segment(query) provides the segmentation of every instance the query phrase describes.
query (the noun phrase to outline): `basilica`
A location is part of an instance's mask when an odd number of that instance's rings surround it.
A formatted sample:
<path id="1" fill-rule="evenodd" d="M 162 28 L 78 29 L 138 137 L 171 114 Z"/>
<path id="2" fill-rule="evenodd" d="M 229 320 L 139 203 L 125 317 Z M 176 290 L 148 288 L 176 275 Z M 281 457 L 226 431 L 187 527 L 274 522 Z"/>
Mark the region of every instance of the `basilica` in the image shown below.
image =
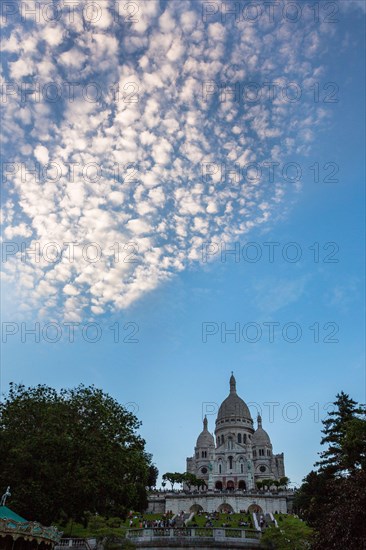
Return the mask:
<path id="1" fill-rule="evenodd" d="M 257 416 L 257 430 L 254 425 L 248 406 L 237 394 L 235 377 L 232 373 L 230 379 L 230 390 L 229 394 L 220 406 L 216 421 L 214 437 L 209 431 L 207 417 L 203 421 L 203 429 L 197 440 L 193 457 L 187 458 L 187 471 L 204 480 L 208 490 L 241 490 L 250 491 L 256 488 L 256 482 L 265 479 L 278 480 L 285 475 L 283 454 L 273 454 L 271 441 L 269 436 L 262 426 L 261 416 Z"/>
<path id="2" fill-rule="evenodd" d="M 183 485 L 183 491 L 164 491 L 148 497 L 148 511 L 154 513 L 171 511 L 175 514 L 179 514 L 183 511 L 189 513 L 200 511 L 213 512 L 229 511 L 238 513 L 242 510 L 255 511 L 262 513 L 286 513 L 292 510 L 293 492 L 287 489 L 283 490 L 258 489 L 256 482 L 265 479 L 278 480 L 285 475 L 283 454 L 273 454 L 271 441 L 267 432 L 263 429 L 261 417 L 257 416 L 257 427 L 256 430 L 248 406 L 237 394 L 235 377 L 232 373 L 229 384 L 230 388 L 229 394 L 220 406 L 217 416 L 214 435 L 209 432 L 207 417 L 203 421 L 203 430 L 198 436 L 193 456 L 186 459 L 186 471 L 205 481 L 205 486 L 198 490 Z"/>

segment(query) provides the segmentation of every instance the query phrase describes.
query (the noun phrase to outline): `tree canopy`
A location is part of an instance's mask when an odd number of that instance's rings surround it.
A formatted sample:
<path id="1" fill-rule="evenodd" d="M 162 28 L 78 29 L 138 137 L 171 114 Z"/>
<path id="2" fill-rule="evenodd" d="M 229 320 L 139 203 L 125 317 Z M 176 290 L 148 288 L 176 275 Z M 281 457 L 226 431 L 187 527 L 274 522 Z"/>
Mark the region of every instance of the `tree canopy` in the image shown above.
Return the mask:
<path id="1" fill-rule="evenodd" d="M 342 550 L 346 548 L 350 550 L 358 550 L 363 547 L 366 540 L 366 418 L 364 406 L 359 405 L 345 393 L 337 393 L 334 409 L 323 422 L 324 428 L 321 444 L 326 446 L 325 450 L 320 453 L 320 459 L 315 465 L 318 469 L 309 473 L 305 478 L 302 485 L 296 495 L 294 505 L 299 514 L 314 528 L 316 532 L 312 548 L 316 550 Z"/>
<path id="2" fill-rule="evenodd" d="M 191 487 L 202 488 L 206 486 L 206 482 L 201 478 L 197 478 L 194 474 L 188 472 L 182 473 L 174 472 L 166 472 L 162 477 L 163 483 L 165 487 L 166 480 L 170 482 L 173 491 L 175 483 L 180 484 L 186 484 L 189 489 L 191 489 Z"/>
<path id="3" fill-rule="evenodd" d="M 9 392 L 0 406 L 0 487 L 12 486 L 11 506 L 22 516 L 48 524 L 62 517 L 82 519 L 86 511 L 106 515 L 125 515 L 129 509 L 144 510 L 147 501 L 146 486 L 153 484 L 156 471 L 152 468 L 151 457 L 145 450 L 145 442 L 137 433 L 140 423 L 137 418 L 110 396 L 94 386 L 88 387 L 81 385 L 73 389 L 63 389 L 58 392 L 54 389 L 43 385 L 27 388 L 23 385 L 10 384 Z"/>
<path id="4" fill-rule="evenodd" d="M 327 445 L 327 447 L 320 455 L 320 459 L 316 464 L 320 470 L 328 475 L 335 475 L 337 476 L 355 472 L 361 467 L 365 468 L 366 460 L 366 433 L 365 410 L 346 394 L 342 392 L 336 395 L 336 401 L 332 404 L 336 407 L 330 412 L 328 418 L 323 421 L 324 428 L 322 432 L 324 435 L 321 441 L 321 445 Z"/>

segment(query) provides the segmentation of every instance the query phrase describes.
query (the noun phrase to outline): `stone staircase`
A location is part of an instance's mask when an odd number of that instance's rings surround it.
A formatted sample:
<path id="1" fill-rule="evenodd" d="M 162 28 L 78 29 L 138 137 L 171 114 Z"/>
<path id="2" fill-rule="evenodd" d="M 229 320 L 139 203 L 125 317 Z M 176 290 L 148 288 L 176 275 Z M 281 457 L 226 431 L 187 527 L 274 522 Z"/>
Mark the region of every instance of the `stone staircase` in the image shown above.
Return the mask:
<path id="1" fill-rule="evenodd" d="M 272 513 L 267 513 L 265 516 L 266 521 L 268 525 L 275 525 L 273 526 L 278 527 L 278 524 Z"/>
<path id="2" fill-rule="evenodd" d="M 257 531 L 261 531 L 260 527 L 259 526 L 259 518 L 257 517 L 257 513 L 254 513 L 254 512 L 250 515 L 252 516 L 252 520 L 254 527 Z"/>
<path id="3" fill-rule="evenodd" d="M 186 513 L 182 514 L 175 517 L 175 527 L 180 528 L 181 528 L 185 527 L 191 516 L 193 517 L 194 514 Z"/>
<path id="4" fill-rule="evenodd" d="M 184 520 L 184 524 L 187 526 L 188 523 L 192 520 L 195 515 L 192 511 L 190 514 L 185 514 L 185 516 L 189 516 L 185 519 Z"/>
<path id="5" fill-rule="evenodd" d="M 254 528 L 259 531 L 265 531 L 265 529 L 272 525 L 273 525 L 278 528 L 278 524 L 272 513 L 267 513 L 263 514 L 257 513 L 251 513 L 252 517 Z M 264 523 L 262 527 L 260 525 L 260 516 L 263 515 L 264 519 Z"/>

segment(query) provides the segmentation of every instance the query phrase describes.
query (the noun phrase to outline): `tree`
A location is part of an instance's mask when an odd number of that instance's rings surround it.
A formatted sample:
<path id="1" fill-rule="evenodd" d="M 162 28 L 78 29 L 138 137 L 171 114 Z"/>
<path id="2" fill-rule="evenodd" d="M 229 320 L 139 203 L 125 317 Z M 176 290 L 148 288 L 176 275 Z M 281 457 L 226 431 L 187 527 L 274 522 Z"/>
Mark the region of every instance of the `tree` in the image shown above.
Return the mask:
<path id="1" fill-rule="evenodd" d="M 317 530 L 313 550 L 325 550 L 331 548 L 335 550 L 357 550 L 363 547 L 366 539 L 366 434 L 366 419 L 364 406 L 360 406 L 345 393 L 342 392 L 336 396 L 335 408 L 324 422 L 323 436 L 321 443 L 328 446 L 320 455 L 320 460 L 316 464 L 320 470 L 310 472 L 296 494 L 294 503 L 295 509 Z"/>
<path id="2" fill-rule="evenodd" d="M 205 481 L 206 480 L 204 480 L 200 478 L 198 478 L 196 482 L 196 485 L 198 489 L 204 488 L 208 486 L 207 485 Z"/>
<path id="3" fill-rule="evenodd" d="M 327 487 L 328 495 L 328 499 L 323 508 L 319 511 L 321 516 L 313 548 L 316 550 L 326 550 L 330 549 L 337 550 L 359 550 L 365 547 L 366 535 L 366 474 L 365 470 L 361 470 L 345 478 L 335 479 L 329 482 Z"/>
<path id="4" fill-rule="evenodd" d="M 322 432 L 324 436 L 321 441 L 321 445 L 328 444 L 327 449 L 320 453 L 320 460 L 315 464 L 322 471 L 330 475 L 342 475 L 355 472 L 362 464 L 365 465 L 366 450 L 365 425 L 365 411 L 363 407 L 357 406 L 357 403 L 342 391 L 341 393 L 337 394 L 334 404 L 336 410 L 330 412 L 328 418 L 323 421 L 324 428 Z M 355 433 L 361 435 L 361 437 L 355 437 Z"/>
<path id="5" fill-rule="evenodd" d="M 176 473 L 168 472 L 162 476 L 163 481 L 162 485 L 167 481 L 171 483 L 171 487 L 173 491 L 175 483 L 181 484 L 185 483 L 189 489 L 193 486 L 199 488 L 207 486 L 203 479 L 198 478 L 193 474 L 188 472 L 182 473 L 174 472 Z"/>
<path id="6" fill-rule="evenodd" d="M 262 488 L 266 490 L 268 490 L 269 486 L 270 480 L 266 478 L 267 479 L 262 479 Z"/>
<path id="7" fill-rule="evenodd" d="M 286 476 L 284 476 L 279 479 L 279 486 L 282 486 L 286 488 L 290 482 L 289 478 Z"/>
<path id="8" fill-rule="evenodd" d="M 156 484 L 159 473 L 158 469 L 155 464 L 150 464 L 149 468 L 148 469 L 148 473 L 147 486 L 150 490 L 156 486 Z"/>
<path id="9" fill-rule="evenodd" d="M 183 483 L 184 479 L 184 474 L 176 472 L 174 473 L 170 472 L 166 472 L 162 477 L 163 481 L 169 481 L 171 484 L 171 488 L 173 491 L 175 483 Z"/>
<path id="10" fill-rule="evenodd" d="M 295 494 L 293 506 L 295 511 L 312 527 L 318 527 L 324 507 L 328 501 L 328 484 L 329 478 L 324 473 L 320 473 L 313 470 L 304 478 L 303 483 L 299 489 Z"/>
<path id="11" fill-rule="evenodd" d="M 281 485 L 280 481 L 278 480 L 272 480 L 272 486 L 273 486 L 278 489 Z"/>
<path id="12" fill-rule="evenodd" d="M 184 482 L 187 486 L 189 490 L 190 490 L 192 486 L 197 486 L 197 481 L 198 481 L 197 477 L 194 474 L 187 472 L 184 475 Z"/>
<path id="13" fill-rule="evenodd" d="M 348 421 L 346 426 L 344 435 L 341 441 L 341 445 L 343 450 L 344 461 L 346 465 L 348 465 L 351 471 L 356 471 L 360 468 L 364 470 L 366 469 L 366 426 L 365 415 L 363 411 L 360 417 L 352 418 L 354 419 Z"/>
<path id="14" fill-rule="evenodd" d="M 266 479 L 262 479 L 259 486 L 257 481 L 257 486 L 258 488 L 262 488 L 268 490 L 269 490 L 272 485 L 275 485 L 275 483 L 273 479 L 268 478 Z M 282 478 L 280 479 L 285 479 L 283 478 Z M 281 480 L 280 481 L 281 483 Z"/>
<path id="15" fill-rule="evenodd" d="M 197 488 L 199 489 L 207 486 L 206 482 L 203 479 L 199 478 L 194 474 L 187 472 L 185 472 L 182 476 L 182 482 L 186 484 L 187 485 L 189 490 L 190 490 L 192 486 Z"/>
<path id="16" fill-rule="evenodd" d="M 143 510 L 147 504 L 146 488 L 152 457 L 145 452 L 145 442 L 136 432 L 140 425 L 138 419 L 111 397 L 98 389 L 81 385 L 73 389 L 64 389 L 59 392 L 44 385 L 27 388 L 22 385 L 10 384 L 9 392 L 0 406 L 0 455 L 1 459 L 0 486 L 10 485 L 12 489 L 11 505 L 20 514 L 32 520 L 38 520 L 48 525 L 62 516 L 80 520 L 86 511 L 107 516 L 125 515 L 129 509 Z"/>

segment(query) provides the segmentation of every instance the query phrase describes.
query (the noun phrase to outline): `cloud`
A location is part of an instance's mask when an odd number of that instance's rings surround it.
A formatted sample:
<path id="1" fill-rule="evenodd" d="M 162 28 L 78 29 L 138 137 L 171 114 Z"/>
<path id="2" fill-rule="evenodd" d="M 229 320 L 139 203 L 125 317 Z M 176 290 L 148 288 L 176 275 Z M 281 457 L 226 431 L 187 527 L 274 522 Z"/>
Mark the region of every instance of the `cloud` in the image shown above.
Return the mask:
<path id="1" fill-rule="evenodd" d="M 305 292 L 307 283 L 309 282 L 309 277 L 305 275 L 294 279 L 289 279 L 283 278 L 276 281 L 271 280 L 271 281 L 266 280 L 256 284 L 255 286 L 255 290 L 257 298 L 257 305 L 261 311 L 270 315 L 282 309 L 299 300 Z"/>
<path id="2" fill-rule="evenodd" d="M 340 7 L 342 11 L 355 10 L 359 10 L 365 13 L 366 13 L 366 3 L 362 0 L 348 0 L 340 3 Z"/>
<path id="3" fill-rule="evenodd" d="M 5 238 L 25 238 L 28 250 L 41 249 L 39 259 L 29 254 L 26 263 L 15 254 L 5 263 L 5 275 L 13 279 L 19 303 L 30 309 L 57 312 L 71 320 L 125 308 L 200 258 L 202 244 L 208 241 L 231 240 L 268 220 L 282 202 L 290 199 L 293 187 L 276 176 L 275 180 L 248 178 L 245 164 L 284 160 L 289 152 L 310 146 L 315 119 L 319 121 L 319 107 L 306 100 L 295 104 L 283 99 L 252 101 L 243 93 L 244 83 L 274 81 L 282 87 L 295 80 L 300 86 L 321 74 L 318 56 L 324 37 L 316 24 L 305 27 L 281 24 L 271 27 L 255 25 L 238 28 L 230 17 L 226 23 L 202 21 L 199 2 L 169 3 L 163 9 L 158 2 L 144 2 L 137 22 L 113 21 L 107 12 L 96 24 L 86 24 L 77 13 L 73 22 L 37 26 L 30 21 L 26 29 L 11 27 L 8 42 L 9 60 L 6 76 L 20 80 L 35 75 L 40 86 L 48 85 L 50 76 L 62 96 L 55 102 L 29 97 L 25 104 L 20 95 L 10 94 L 4 108 L 4 138 L 8 157 L 31 168 L 35 162 L 52 166 L 39 176 L 29 172 L 25 181 L 20 169 L 7 175 L 10 200 L 4 208 Z M 299 289 L 288 286 L 273 297 L 279 308 L 287 300 L 293 300 Z M 60 250 L 55 261 L 48 261 L 48 243 L 56 243 Z M 22 44 L 24 56 L 14 59 L 17 44 Z M 234 98 L 233 87 L 240 95 Z"/>
<path id="4" fill-rule="evenodd" d="M 49 154 L 48 150 L 45 146 L 39 145 L 37 145 L 34 150 L 34 155 L 37 160 L 44 165 L 47 165 L 49 160 Z"/>

